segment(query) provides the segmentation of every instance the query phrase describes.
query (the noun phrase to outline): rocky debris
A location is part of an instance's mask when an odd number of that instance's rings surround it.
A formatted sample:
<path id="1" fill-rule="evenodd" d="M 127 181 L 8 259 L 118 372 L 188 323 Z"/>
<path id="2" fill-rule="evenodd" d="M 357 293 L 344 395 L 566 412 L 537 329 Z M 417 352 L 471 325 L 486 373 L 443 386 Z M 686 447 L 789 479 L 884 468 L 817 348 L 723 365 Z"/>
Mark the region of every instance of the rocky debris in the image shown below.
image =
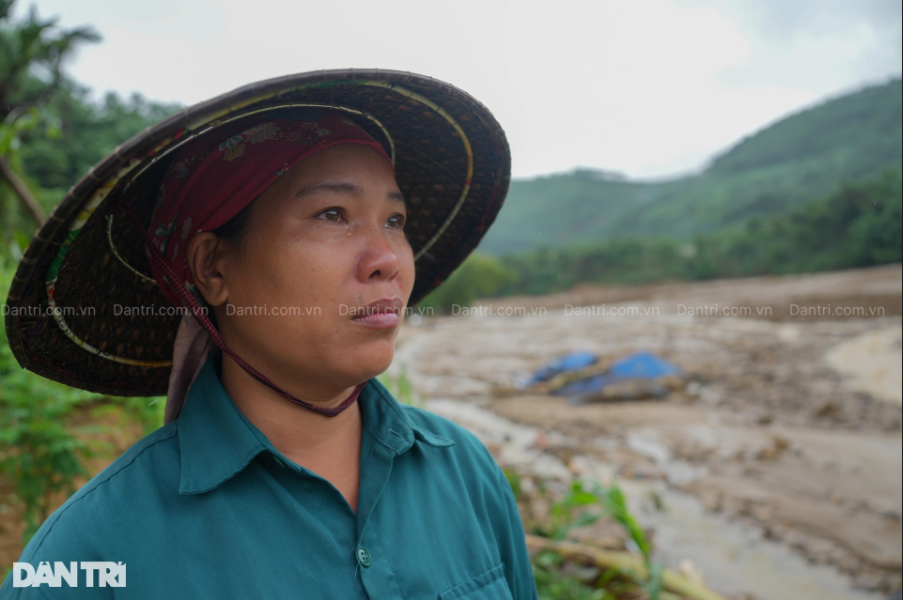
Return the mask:
<path id="1" fill-rule="evenodd" d="M 832 348 L 825 357 L 830 366 L 847 377 L 850 389 L 866 393 L 878 400 L 883 400 L 896 405 L 903 405 L 903 351 L 901 351 L 901 338 L 903 338 L 903 328 L 898 326 L 869 331 Z"/>
<path id="2" fill-rule="evenodd" d="M 797 600 L 801 598 L 818 598 L 822 600 L 884 600 L 880 597 L 855 591 L 834 570 L 824 566 L 811 566 L 786 551 L 774 541 L 760 535 L 755 522 L 736 518 L 731 522 L 718 515 L 708 515 L 693 497 L 676 490 L 675 486 L 661 486 L 672 474 L 656 467 L 654 459 L 622 450 L 607 436 L 580 438 L 559 430 L 564 421 L 547 420 L 534 415 L 542 423 L 527 425 L 515 422 L 470 403 L 442 399 L 426 401 L 427 409 L 467 427 L 488 447 L 502 466 L 518 473 L 521 493 L 520 510 L 528 531 L 533 523 L 548 521 L 553 499 L 563 495 L 575 477 L 606 485 L 617 478 L 627 492 L 632 508 L 644 525 L 650 525 L 647 535 L 652 539 L 661 560 L 672 566 L 691 560 L 694 571 L 705 573 L 707 583 L 730 599 L 775 600 Z M 623 532 L 610 521 L 600 521 L 591 526 L 573 530 L 570 534 L 580 543 L 603 550 L 622 552 L 629 544 Z M 670 460 L 672 456 L 646 449 L 660 460 Z M 672 414 L 663 416 L 658 422 L 680 421 Z M 614 405 L 586 409 L 619 408 Z M 646 477 L 634 478 L 645 469 Z M 649 425 L 656 419 L 640 419 Z M 513 407 L 516 399 L 510 399 L 507 405 Z M 611 425 L 617 429 L 624 419 Z M 634 469 L 633 473 L 624 473 L 626 468 Z"/>

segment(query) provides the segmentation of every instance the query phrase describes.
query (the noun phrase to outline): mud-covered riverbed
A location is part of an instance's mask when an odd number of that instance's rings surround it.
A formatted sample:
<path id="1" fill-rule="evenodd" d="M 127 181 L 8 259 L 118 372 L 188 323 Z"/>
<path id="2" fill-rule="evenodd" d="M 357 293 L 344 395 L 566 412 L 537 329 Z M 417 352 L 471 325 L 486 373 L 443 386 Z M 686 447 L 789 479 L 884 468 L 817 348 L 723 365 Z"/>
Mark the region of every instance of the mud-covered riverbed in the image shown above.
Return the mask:
<path id="1" fill-rule="evenodd" d="M 901 272 L 898 266 L 822 275 L 624 289 L 585 288 L 564 296 L 483 302 L 492 309 L 469 316 L 428 318 L 402 329 L 393 370 L 404 364 L 416 392 L 435 410 L 473 429 L 504 460 L 523 460 L 525 468 L 619 478 L 633 495 L 646 523 L 654 526 L 658 554 L 671 565 L 688 558 L 716 589 L 735 599 L 883 598 L 900 584 L 903 446 L 900 403 Z M 664 400 L 571 406 L 564 399 L 515 390 L 517 380 L 557 355 L 585 349 L 609 360 L 640 350 L 652 351 L 681 367 L 688 384 Z M 667 510 L 648 510 L 643 501 L 654 490 Z M 493 429 L 520 431 L 494 438 Z M 754 315 L 756 307 L 770 307 L 770 315 Z M 820 307 L 821 318 L 799 307 Z"/>

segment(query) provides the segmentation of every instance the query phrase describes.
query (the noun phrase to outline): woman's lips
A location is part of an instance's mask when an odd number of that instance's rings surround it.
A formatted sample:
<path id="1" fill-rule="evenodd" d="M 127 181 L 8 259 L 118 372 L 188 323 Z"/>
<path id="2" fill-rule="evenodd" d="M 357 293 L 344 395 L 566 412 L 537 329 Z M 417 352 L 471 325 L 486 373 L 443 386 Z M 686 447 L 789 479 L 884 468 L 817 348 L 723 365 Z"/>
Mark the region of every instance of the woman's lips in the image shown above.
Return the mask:
<path id="1" fill-rule="evenodd" d="M 351 320 L 359 324 L 375 328 L 392 328 L 397 327 L 400 321 L 400 314 L 404 307 L 404 303 L 398 295 L 390 298 L 385 298 L 372 302 L 364 307 L 359 308 L 354 311 L 356 313 Z"/>
<path id="2" fill-rule="evenodd" d="M 399 315 L 394 312 L 377 312 L 356 317 L 352 319 L 353 322 L 370 327 L 379 328 L 393 328 L 398 326 L 400 320 Z"/>

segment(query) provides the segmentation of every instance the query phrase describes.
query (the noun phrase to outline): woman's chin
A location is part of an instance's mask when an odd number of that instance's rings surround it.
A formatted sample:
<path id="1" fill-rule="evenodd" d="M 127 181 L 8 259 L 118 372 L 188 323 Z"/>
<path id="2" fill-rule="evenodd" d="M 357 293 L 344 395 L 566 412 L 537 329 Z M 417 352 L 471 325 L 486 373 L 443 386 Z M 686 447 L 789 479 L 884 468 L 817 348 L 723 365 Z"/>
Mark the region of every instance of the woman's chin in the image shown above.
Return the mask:
<path id="1" fill-rule="evenodd" d="M 394 341 L 386 340 L 371 341 L 346 345 L 336 365 L 336 371 L 341 372 L 347 378 L 356 382 L 363 382 L 386 371 L 392 363 L 394 356 Z"/>
<path id="2" fill-rule="evenodd" d="M 356 370 L 359 374 L 358 379 L 364 381 L 377 376 L 385 372 L 391 366 L 393 355 L 386 357 L 373 358 L 356 364 Z"/>

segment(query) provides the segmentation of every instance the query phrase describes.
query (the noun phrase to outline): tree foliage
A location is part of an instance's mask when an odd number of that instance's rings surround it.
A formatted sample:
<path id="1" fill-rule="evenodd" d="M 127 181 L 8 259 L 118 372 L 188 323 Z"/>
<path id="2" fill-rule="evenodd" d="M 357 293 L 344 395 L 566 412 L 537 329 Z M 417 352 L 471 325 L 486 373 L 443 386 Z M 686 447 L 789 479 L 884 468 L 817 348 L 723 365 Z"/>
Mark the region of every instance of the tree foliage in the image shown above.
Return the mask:
<path id="1" fill-rule="evenodd" d="M 91 102 L 89 90 L 70 81 L 65 81 L 46 109 L 58 119 L 60 130 L 59 139 L 49 139 L 45 136 L 29 133 L 23 140 L 21 152 L 22 162 L 27 173 L 42 189 L 54 191 L 59 196 L 113 149 L 144 129 L 178 110 L 179 106 L 150 102 L 138 93 L 125 100 L 110 92 L 99 103 Z"/>
<path id="2" fill-rule="evenodd" d="M 863 183 L 842 185 L 833 192 L 811 203 L 768 218 L 752 217 L 741 227 L 725 228 L 687 240 L 630 237 L 616 238 L 597 244 L 585 244 L 563 249 L 545 247 L 532 251 L 501 256 L 501 263 L 519 276 L 498 285 L 497 294 L 543 294 L 568 289 L 578 282 L 633 284 L 675 280 L 693 280 L 823 271 L 894 263 L 903 261 L 903 195 L 900 171 L 891 171 L 882 176 Z"/>
<path id="3" fill-rule="evenodd" d="M 99 34 L 90 26 L 60 29 L 55 18 L 40 18 L 34 5 L 22 18 L 13 19 L 10 14 L 15 0 L 0 0 L 0 156 L 20 185 L 29 189 L 46 213 L 63 197 L 66 190 L 79 180 L 92 166 L 118 145 L 146 127 L 178 109 L 176 105 L 163 105 L 149 102 L 136 94 L 126 101 L 110 93 L 99 103 L 92 101 L 88 90 L 67 78 L 64 68 L 67 61 L 80 46 L 100 40 Z M 0 252 L 17 254 L 35 229 L 34 212 L 24 211 L 22 195 L 14 185 L 0 177 Z"/>
<path id="4" fill-rule="evenodd" d="M 16 0 L 0 0 L 0 114 L 5 122 L 9 116 L 27 112 L 34 107 L 40 108 L 52 97 L 63 78 L 63 64 L 80 45 L 101 40 L 99 35 L 92 27 L 81 27 L 60 31 L 57 26 L 57 18 L 42 19 L 38 16 L 36 7 L 32 5 L 24 19 L 13 23 L 9 17 Z"/>

